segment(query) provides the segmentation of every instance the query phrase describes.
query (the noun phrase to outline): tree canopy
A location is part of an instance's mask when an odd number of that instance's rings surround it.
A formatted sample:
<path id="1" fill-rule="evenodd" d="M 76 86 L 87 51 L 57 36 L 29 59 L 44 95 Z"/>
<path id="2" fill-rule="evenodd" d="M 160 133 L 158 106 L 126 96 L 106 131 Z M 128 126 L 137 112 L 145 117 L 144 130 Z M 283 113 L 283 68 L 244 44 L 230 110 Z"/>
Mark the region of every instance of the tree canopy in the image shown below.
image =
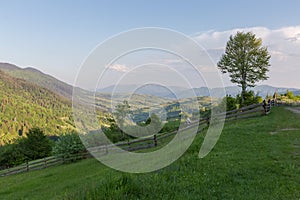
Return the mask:
<path id="1" fill-rule="evenodd" d="M 231 79 L 231 82 L 235 83 L 243 89 L 241 95 L 243 104 L 245 99 L 246 89 L 249 87 L 254 87 L 256 82 L 268 79 L 267 73 L 269 70 L 268 68 L 270 65 L 269 61 L 271 57 L 268 52 L 267 47 L 262 46 L 262 39 L 258 38 L 251 32 L 237 32 L 236 36 L 231 35 L 227 43 L 225 52 L 222 56 L 220 60 L 217 64 L 222 73 L 228 73 Z"/>
<path id="2" fill-rule="evenodd" d="M 31 128 L 27 134 L 27 138 L 20 141 L 20 146 L 24 154 L 29 160 L 33 160 L 46 157 L 51 155 L 52 147 L 51 141 L 49 139 L 44 133 L 41 129 L 37 128 Z"/>

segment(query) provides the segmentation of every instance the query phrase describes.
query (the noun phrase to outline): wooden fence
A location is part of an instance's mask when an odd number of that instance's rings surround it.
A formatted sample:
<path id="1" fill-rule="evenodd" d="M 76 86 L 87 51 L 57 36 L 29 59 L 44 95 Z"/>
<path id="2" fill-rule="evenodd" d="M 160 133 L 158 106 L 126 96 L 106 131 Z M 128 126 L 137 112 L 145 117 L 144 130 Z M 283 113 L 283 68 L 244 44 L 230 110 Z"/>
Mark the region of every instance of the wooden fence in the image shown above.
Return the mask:
<path id="1" fill-rule="evenodd" d="M 123 142 L 119 142 L 115 144 L 109 145 L 105 145 L 89 148 L 87 152 L 76 154 L 71 155 L 66 157 L 60 156 L 53 156 L 25 163 L 16 167 L 11 168 L 0 171 L 0 176 L 6 176 L 14 174 L 47 168 L 51 166 L 61 165 L 62 164 L 90 157 L 92 157 L 91 154 L 97 154 L 97 156 L 105 155 L 114 150 L 120 148 L 127 151 L 134 151 L 156 147 L 161 141 L 172 137 L 176 135 L 178 131 L 177 130 L 172 132 L 166 133 L 161 133 L 154 135 L 146 137 Z M 267 103 L 264 105 L 263 103 L 251 105 L 224 113 L 217 114 L 216 117 L 221 119 L 230 120 L 242 119 L 264 115 L 270 113 L 271 107 L 276 105 L 275 101 L 271 101 L 271 103 Z M 198 133 L 202 131 L 205 127 L 209 126 L 211 119 L 209 118 L 203 118 L 198 122 L 193 122 L 187 125 L 180 130 L 187 130 L 199 125 Z"/>
<path id="2" fill-rule="evenodd" d="M 90 152 L 81 152 L 83 153 L 74 154 L 67 156 L 53 156 L 41 159 L 28 162 L 24 163 L 21 165 L 11 168 L 5 169 L 0 171 L 0 176 L 6 176 L 19 173 L 31 171 L 38 170 L 50 167 L 72 162 L 90 157 L 92 156 L 88 153 Z"/>

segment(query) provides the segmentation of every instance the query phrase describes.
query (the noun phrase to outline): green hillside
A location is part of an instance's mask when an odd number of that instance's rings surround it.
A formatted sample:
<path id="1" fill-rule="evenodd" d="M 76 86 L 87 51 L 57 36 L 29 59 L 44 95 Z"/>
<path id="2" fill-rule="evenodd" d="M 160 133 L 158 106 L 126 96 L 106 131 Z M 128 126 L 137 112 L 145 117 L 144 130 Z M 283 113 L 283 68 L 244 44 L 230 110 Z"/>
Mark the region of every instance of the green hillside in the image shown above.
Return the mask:
<path id="1" fill-rule="evenodd" d="M 24 68 L 24 69 L 12 64 L 6 63 L 0 63 L 0 70 L 1 70 L 15 78 L 20 78 L 25 80 L 31 83 L 36 84 L 42 87 L 49 89 L 49 90 L 69 99 L 71 99 L 72 95 L 73 87 L 49 75 L 45 74 L 40 71 L 33 68 Z"/>
<path id="2" fill-rule="evenodd" d="M 282 108 L 274 108 L 269 115 L 255 118 L 227 122 L 220 138 L 212 152 L 202 160 L 198 158 L 199 149 L 203 140 L 203 134 L 199 134 L 193 144 L 181 158 L 166 168 L 148 174 L 128 174 L 113 170 L 93 159 L 89 159 L 78 162 L 26 173 L 0 178 L 0 199 L 91 199 L 201 199 L 300 199 L 300 136 L 300 116 Z"/>
<path id="3" fill-rule="evenodd" d="M 54 89 L 44 88 L 42 83 L 46 84 L 49 78 L 55 82 L 55 79 L 36 70 L 32 69 L 21 69 L 16 66 L 9 64 L 0 64 L 0 68 L 6 72 L 0 71 L 0 119 L 0 144 L 11 142 L 18 137 L 19 133 L 26 133 L 29 128 L 36 127 L 42 128 L 47 135 L 57 135 L 74 129 L 72 118 L 71 100 L 62 96 L 60 92 L 56 93 Z M 132 95 L 124 94 L 120 94 L 115 97 L 116 103 L 122 103 L 124 99 L 130 98 L 130 105 L 132 111 L 136 116 L 137 121 L 142 120 L 146 120 L 148 117 L 149 108 L 155 108 L 155 104 L 158 109 L 162 106 L 171 110 L 177 115 L 180 111 L 177 101 L 172 101 L 162 98 L 153 96 L 137 94 Z M 98 110 L 99 117 L 101 125 L 108 126 L 108 122 L 105 118 L 111 118 L 110 112 L 112 111 L 111 106 L 111 96 L 107 94 L 102 94 L 98 93 L 95 100 Z M 199 103 L 206 108 L 210 108 L 210 98 L 203 97 L 199 99 Z M 189 99 L 183 99 L 179 101 L 187 107 L 190 101 Z M 85 93 L 92 98 L 92 94 Z M 23 78 L 15 78 L 19 76 Z M 51 85 L 52 83 L 47 84 Z"/>
<path id="4" fill-rule="evenodd" d="M 71 106 L 71 102 L 67 99 L 60 96 L 47 89 L 31 83 L 25 80 L 13 77 L 1 71 L 0 72 L 0 125 L 0 144 L 10 142 L 14 139 L 17 138 L 19 133 L 26 133 L 29 128 L 34 127 L 40 127 L 49 135 L 56 135 L 74 129 L 72 119 Z"/>

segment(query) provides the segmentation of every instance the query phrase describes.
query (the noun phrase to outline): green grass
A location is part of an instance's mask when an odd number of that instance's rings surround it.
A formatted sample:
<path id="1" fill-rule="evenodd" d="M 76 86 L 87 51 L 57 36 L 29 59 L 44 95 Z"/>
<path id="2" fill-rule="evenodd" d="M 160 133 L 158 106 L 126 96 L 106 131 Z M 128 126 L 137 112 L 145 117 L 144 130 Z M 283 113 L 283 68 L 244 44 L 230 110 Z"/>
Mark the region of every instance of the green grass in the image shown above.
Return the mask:
<path id="1" fill-rule="evenodd" d="M 79 162 L 27 173 L 0 178 L 0 199 L 300 199 L 300 130 L 300 116 L 281 108 L 274 108 L 270 115 L 256 118 L 227 122 L 219 141 L 211 153 L 203 159 L 198 159 L 198 152 L 203 139 L 202 134 L 199 134 L 193 144 L 183 156 L 170 166 L 152 173 L 142 174 L 128 174 L 109 169 L 93 159 L 84 160 Z M 292 127 L 297 130 L 285 130 Z"/>

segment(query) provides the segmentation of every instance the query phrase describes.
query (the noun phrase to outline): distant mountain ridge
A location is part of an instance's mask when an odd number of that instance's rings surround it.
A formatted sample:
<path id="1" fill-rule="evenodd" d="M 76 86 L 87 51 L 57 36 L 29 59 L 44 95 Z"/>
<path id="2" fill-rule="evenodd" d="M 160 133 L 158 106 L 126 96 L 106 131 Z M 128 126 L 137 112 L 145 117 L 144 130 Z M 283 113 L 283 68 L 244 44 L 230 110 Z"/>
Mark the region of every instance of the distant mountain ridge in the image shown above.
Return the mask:
<path id="1" fill-rule="evenodd" d="M 173 86 L 167 88 L 165 87 L 152 84 L 145 85 L 140 87 L 140 86 L 132 84 L 130 85 L 118 85 L 116 88 L 114 85 L 106 87 L 107 88 L 99 89 L 96 91 L 99 93 L 110 93 L 114 92 L 116 94 L 123 94 L 132 93 L 134 90 L 134 93 L 139 94 L 149 95 L 158 97 L 171 99 L 175 98 L 173 92 L 177 93 L 178 92 L 183 92 L 187 89 L 181 87 Z"/>
<path id="2" fill-rule="evenodd" d="M 103 88 L 97 90 L 97 92 L 105 94 L 114 92 L 118 94 L 122 93 L 123 94 L 129 93 L 133 91 L 137 94 L 155 96 L 161 98 L 172 99 L 176 99 L 187 98 L 191 97 L 195 94 L 197 96 L 211 96 L 215 98 L 223 98 L 223 93 L 222 88 L 213 88 L 209 90 L 207 87 L 194 88 L 190 89 L 185 88 L 176 86 L 165 87 L 151 84 L 140 87 L 137 85 L 132 84 L 130 85 L 121 85 L 115 88 L 115 85 L 113 85 Z M 0 63 L 0 69 L 11 76 L 16 78 L 20 78 L 48 89 L 70 100 L 72 99 L 73 86 L 68 84 L 42 72 L 34 68 L 30 67 L 25 68 L 21 68 L 15 65 L 7 63 Z M 267 85 L 260 85 L 253 88 L 249 88 L 264 98 L 267 95 L 271 95 L 275 92 L 282 94 L 288 90 L 292 91 L 296 95 L 300 95 L 300 89 L 294 88 L 275 87 Z M 225 89 L 227 95 L 235 96 L 241 92 L 240 88 L 236 86 L 226 86 Z"/>
<path id="3" fill-rule="evenodd" d="M 132 91 L 136 88 L 140 88 L 135 91 L 136 94 L 144 94 L 151 95 L 163 98 L 173 99 L 177 97 L 178 99 L 191 97 L 195 94 L 197 96 L 211 96 L 215 98 L 223 98 L 223 88 L 214 88 L 210 89 L 206 87 L 195 88 L 189 89 L 182 88 L 180 87 L 172 86 L 167 89 L 161 86 L 155 85 L 148 85 L 145 87 L 139 87 L 136 85 L 124 85 L 116 87 L 113 85 L 108 87 L 96 90 L 100 93 L 112 93 L 113 91 L 116 93 L 128 93 Z M 296 95 L 300 95 L 300 89 L 293 88 L 275 87 L 267 85 L 260 85 L 250 89 L 260 96 L 264 97 L 268 95 L 272 95 L 276 92 L 280 94 L 286 93 L 287 90 L 292 91 Z M 235 96 L 241 92 L 241 89 L 237 86 L 228 86 L 224 88 L 227 95 Z"/>
<path id="4" fill-rule="evenodd" d="M 51 76 L 44 73 L 34 68 L 30 67 L 25 68 L 21 68 L 15 65 L 7 63 L 0 63 L 0 70 L 13 77 L 23 79 L 31 83 L 33 83 L 45 88 L 46 88 L 66 98 L 70 99 L 72 98 L 72 94 L 73 88 L 72 86 Z"/>

